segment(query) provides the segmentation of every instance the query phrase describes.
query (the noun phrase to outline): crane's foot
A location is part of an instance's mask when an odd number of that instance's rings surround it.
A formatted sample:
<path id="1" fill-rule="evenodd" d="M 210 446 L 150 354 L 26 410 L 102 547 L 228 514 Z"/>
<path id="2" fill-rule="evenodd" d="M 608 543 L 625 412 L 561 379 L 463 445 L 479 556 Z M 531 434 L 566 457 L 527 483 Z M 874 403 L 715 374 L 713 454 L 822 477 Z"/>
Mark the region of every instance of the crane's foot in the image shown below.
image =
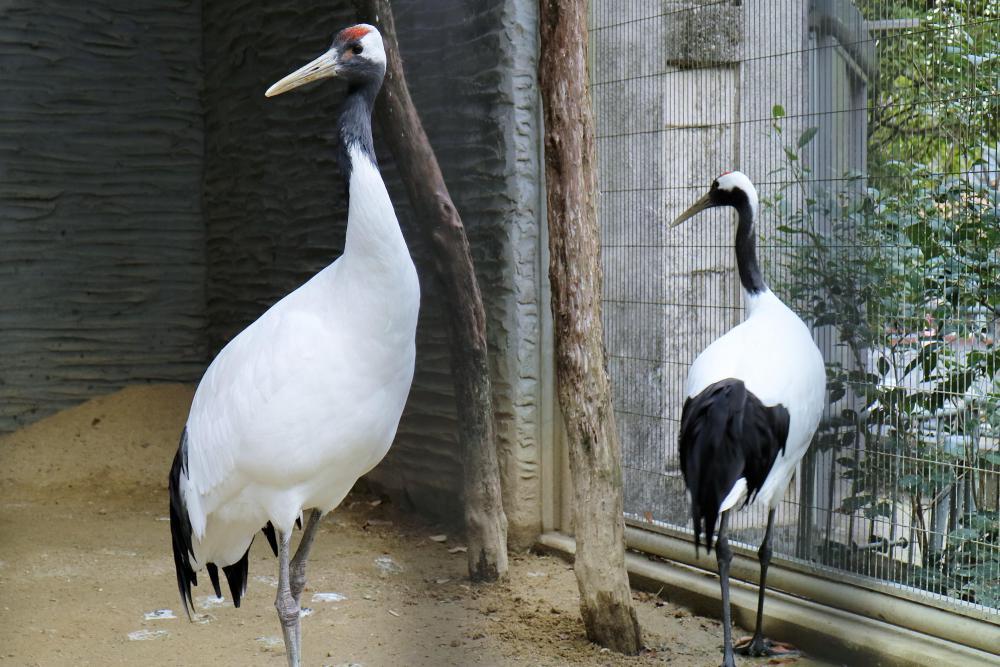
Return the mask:
<path id="1" fill-rule="evenodd" d="M 801 652 L 793 646 L 787 643 L 771 641 L 760 635 L 751 636 L 744 637 L 737 641 L 734 650 L 739 654 L 750 657 L 792 657 L 801 655 Z"/>
<path id="2" fill-rule="evenodd" d="M 732 649 L 726 650 L 724 649 L 723 654 L 724 652 L 723 661 L 719 667 L 737 667 Z"/>

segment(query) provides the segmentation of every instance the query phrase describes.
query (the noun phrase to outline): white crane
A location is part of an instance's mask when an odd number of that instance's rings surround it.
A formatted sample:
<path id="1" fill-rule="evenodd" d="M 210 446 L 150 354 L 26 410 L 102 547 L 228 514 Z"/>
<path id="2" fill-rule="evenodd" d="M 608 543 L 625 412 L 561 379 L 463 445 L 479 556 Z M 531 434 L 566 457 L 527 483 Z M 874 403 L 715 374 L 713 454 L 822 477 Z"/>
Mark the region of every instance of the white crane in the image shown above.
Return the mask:
<path id="1" fill-rule="evenodd" d="M 169 479 L 171 529 L 178 587 L 189 618 L 197 570 L 205 566 L 219 596 L 218 568 L 222 566 L 236 607 L 246 590 L 249 548 L 256 532 L 263 528 L 279 560 L 278 594 L 275 603 L 283 632 L 289 666 L 300 665 L 299 599 L 305 583 L 305 564 L 320 518 L 339 505 L 357 479 L 383 459 L 394 437 L 414 373 L 416 328 L 420 296 L 417 275 L 376 162 L 371 131 L 371 109 L 384 77 L 386 58 L 380 33 L 371 25 L 358 25 L 338 32 L 328 52 L 268 88 L 268 98 L 317 79 L 336 76 L 346 80 L 348 88 L 339 121 L 339 163 L 347 182 L 349 198 L 347 236 L 342 256 L 280 301 L 226 345 L 210 365 L 198 387 Z M 293 527 L 307 509 L 312 509 L 294 558 L 289 555 Z"/>
<path id="2" fill-rule="evenodd" d="M 767 530 L 759 549 L 760 579 L 756 627 L 753 638 L 738 650 L 749 656 L 772 655 L 776 650 L 762 635 L 762 615 L 775 511 L 798 464 L 808 448 L 825 405 L 825 364 L 806 324 L 765 285 L 757 261 L 754 225 L 759 207 L 756 189 L 748 178 L 740 172 L 727 172 L 713 182 L 709 191 L 674 221 L 674 227 L 708 207 L 733 206 L 738 214 L 735 249 L 746 309 L 746 319 L 714 342 L 699 355 L 689 370 L 679 436 L 680 464 L 691 500 L 696 550 L 704 532 L 704 545 L 710 553 L 717 518 L 722 515 L 715 544 L 722 594 L 724 638 L 724 667 L 734 667 L 729 596 L 729 567 L 732 556 L 726 533 L 731 510 L 752 501 L 768 509 Z"/>

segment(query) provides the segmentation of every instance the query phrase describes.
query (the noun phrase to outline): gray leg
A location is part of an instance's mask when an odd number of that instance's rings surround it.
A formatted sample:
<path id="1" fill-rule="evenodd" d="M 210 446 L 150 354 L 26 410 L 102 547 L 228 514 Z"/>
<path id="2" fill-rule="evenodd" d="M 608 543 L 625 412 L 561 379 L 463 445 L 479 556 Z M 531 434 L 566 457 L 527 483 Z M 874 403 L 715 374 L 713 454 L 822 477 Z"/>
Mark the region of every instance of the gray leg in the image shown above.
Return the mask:
<path id="1" fill-rule="evenodd" d="M 289 571 L 289 559 L 291 533 L 277 532 L 279 566 L 278 589 L 275 604 L 282 627 L 287 659 L 289 667 L 300 667 L 300 622 L 299 615 L 300 609 L 298 604 L 291 594 Z"/>
<path id="2" fill-rule="evenodd" d="M 769 510 L 767 526 L 764 538 L 759 548 L 758 553 L 760 568 L 759 593 L 755 632 L 750 642 L 737 648 L 741 654 L 753 657 L 772 655 L 771 648 L 771 642 L 765 639 L 762 632 L 763 608 L 765 596 L 767 572 L 772 553 L 771 545 L 773 524 L 775 515 L 775 509 Z"/>
<path id="3" fill-rule="evenodd" d="M 760 580 L 755 633 L 748 641 L 744 640 L 737 648 L 738 653 L 752 657 L 773 656 L 791 656 L 798 655 L 799 651 L 789 644 L 769 640 L 763 637 L 762 627 L 763 619 L 763 608 L 766 589 L 767 572 L 772 554 L 772 533 L 775 510 L 773 509 L 769 512 L 766 532 L 758 552 L 760 567 Z"/>
<path id="4" fill-rule="evenodd" d="M 301 594 L 304 588 L 306 579 L 305 574 L 306 565 L 322 514 L 319 510 L 313 508 L 304 530 L 297 550 L 289 565 L 290 583 L 290 592 L 297 605 L 300 603 Z"/>
<path id="5" fill-rule="evenodd" d="M 729 574 L 732 552 L 728 542 L 727 529 L 728 525 L 729 511 L 722 512 L 718 534 L 715 546 L 719 571 L 723 611 L 724 653 L 723 667 L 736 667 L 732 643 L 732 629 L 729 590 Z"/>

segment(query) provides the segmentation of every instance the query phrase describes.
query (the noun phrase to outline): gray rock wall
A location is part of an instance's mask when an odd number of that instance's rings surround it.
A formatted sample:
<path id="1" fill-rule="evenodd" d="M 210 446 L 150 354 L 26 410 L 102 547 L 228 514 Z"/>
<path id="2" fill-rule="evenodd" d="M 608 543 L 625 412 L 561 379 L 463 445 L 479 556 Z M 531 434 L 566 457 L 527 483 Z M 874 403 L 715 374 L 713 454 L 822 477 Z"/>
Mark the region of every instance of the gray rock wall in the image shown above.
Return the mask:
<path id="1" fill-rule="evenodd" d="M 0 98 L 0 432 L 7 431 L 85 399 L 137 381 L 192 381 L 199 377 L 205 361 L 204 252 L 201 207 L 202 108 L 199 96 L 202 84 L 199 0 L 140 0 L 136 2 L 48 0 L 11 0 L 0 7 L 2 94 Z"/>

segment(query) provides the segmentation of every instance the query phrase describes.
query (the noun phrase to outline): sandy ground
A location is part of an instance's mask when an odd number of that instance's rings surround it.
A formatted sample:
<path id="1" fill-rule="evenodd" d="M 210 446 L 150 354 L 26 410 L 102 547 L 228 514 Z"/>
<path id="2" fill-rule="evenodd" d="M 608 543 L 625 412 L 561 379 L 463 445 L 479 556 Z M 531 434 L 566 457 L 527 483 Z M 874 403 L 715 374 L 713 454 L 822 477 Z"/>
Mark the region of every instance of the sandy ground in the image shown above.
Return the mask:
<path id="1" fill-rule="evenodd" d="M 240 610 L 215 600 L 206 579 L 194 592 L 199 611 L 194 624 L 184 618 L 174 579 L 167 514 L 166 476 L 193 391 L 179 384 L 129 388 L 45 419 L 0 441 L 0 665 L 34 666 L 173 665 L 285 665 L 284 650 L 274 607 L 276 563 L 262 537 L 251 551 L 249 591 Z M 388 500 L 358 491 L 324 521 L 313 550 L 303 604 L 312 611 L 302 619 L 304 664 L 344 667 L 635 665 L 706 666 L 720 663 L 721 628 L 717 621 L 696 616 L 650 594 L 635 594 L 647 649 L 642 656 L 627 658 L 611 654 L 586 641 L 579 615 L 575 580 L 569 565 L 557 558 L 529 554 L 513 556 L 509 584 L 473 586 L 466 579 L 461 537 L 396 510 Z M 802 657 L 790 663 L 803 667 L 822 664 Z M 741 665 L 777 664 L 763 659 L 739 661 Z"/>

